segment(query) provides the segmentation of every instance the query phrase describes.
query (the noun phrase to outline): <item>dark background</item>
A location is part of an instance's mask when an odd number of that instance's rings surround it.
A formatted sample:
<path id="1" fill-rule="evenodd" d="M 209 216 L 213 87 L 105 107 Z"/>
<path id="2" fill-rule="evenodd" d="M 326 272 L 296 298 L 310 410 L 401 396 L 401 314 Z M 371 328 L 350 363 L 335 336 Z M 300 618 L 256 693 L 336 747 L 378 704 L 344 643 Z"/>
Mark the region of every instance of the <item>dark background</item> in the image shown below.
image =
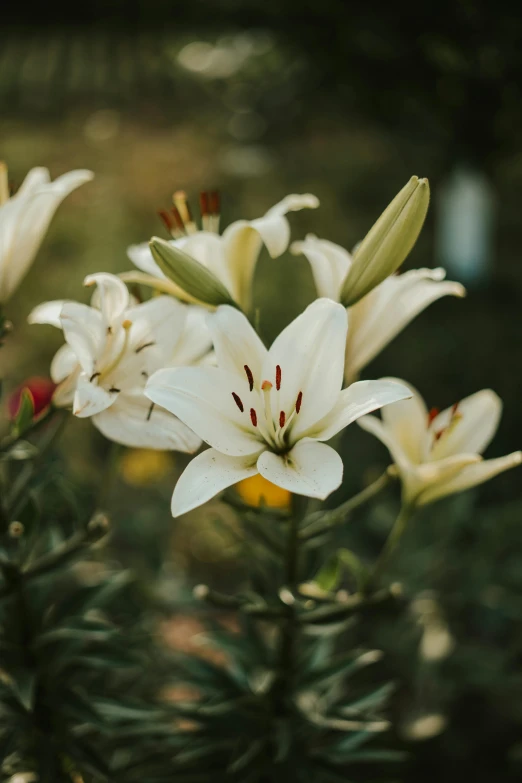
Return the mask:
<path id="1" fill-rule="evenodd" d="M 209 0 L 149 2 L 84 3 L 69 9 L 54 3 L 4 7 L 0 36 L 0 158 L 7 160 L 15 185 L 35 165 L 48 165 L 53 176 L 73 168 L 93 168 L 97 178 L 62 205 L 31 273 L 7 308 L 17 330 L 3 353 L 4 374 L 13 386 L 28 375 L 44 374 L 61 339 L 51 328 L 24 326 L 27 312 L 43 299 L 85 297 L 80 283 L 87 272 L 128 270 L 125 247 L 162 231 L 155 213 L 179 186 L 194 194 L 206 187 L 222 189 L 225 225 L 236 218 L 258 216 L 289 192 L 314 192 L 321 200 L 320 210 L 292 217 L 296 239 L 309 230 L 351 249 L 411 174 L 429 177 L 434 200 L 425 229 L 406 267 L 433 266 L 439 262 L 440 198 L 455 172 L 466 168 L 487 189 L 492 227 L 486 266 L 474 277 L 460 278 L 456 259 L 450 277 L 468 283 L 467 300 L 443 299 L 425 312 L 366 369 L 364 377 L 400 376 L 418 386 L 430 405 L 441 407 L 489 385 L 505 400 L 504 418 L 489 454 L 499 456 L 522 446 L 520 343 L 522 294 L 520 207 L 522 192 L 522 17 L 512 2 L 373 3 Z M 413 753 L 404 780 L 519 780 L 522 769 L 522 519 L 518 472 L 513 470 L 474 492 L 440 503 L 420 515 L 395 572 L 425 602 L 389 626 L 374 628 L 375 643 L 387 650 L 392 675 L 401 683 L 396 703 L 398 734 Z M 218 502 L 174 525 L 168 514 L 168 500 L 182 457 L 126 452 L 117 456 L 118 475 L 110 486 L 98 490 L 108 445 L 87 422 L 71 421 L 64 439 L 72 481 L 83 491 L 110 497 L 118 528 L 116 555 L 159 581 L 165 596 L 201 579 L 225 586 L 234 579 L 234 545 L 214 523 L 215 514 L 228 514 Z M 275 335 L 314 295 L 306 260 L 285 257 L 274 262 L 263 255 L 256 278 L 256 296 L 266 328 Z M 383 448 L 354 426 L 344 441 L 347 479 L 340 495 L 350 495 L 387 463 Z M 339 537 L 369 557 L 375 555 L 397 506 L 392 493 Z M 451 637 L 451 651 L 431 663 L 418 654 L 420 631 L 430 624 Z"/>

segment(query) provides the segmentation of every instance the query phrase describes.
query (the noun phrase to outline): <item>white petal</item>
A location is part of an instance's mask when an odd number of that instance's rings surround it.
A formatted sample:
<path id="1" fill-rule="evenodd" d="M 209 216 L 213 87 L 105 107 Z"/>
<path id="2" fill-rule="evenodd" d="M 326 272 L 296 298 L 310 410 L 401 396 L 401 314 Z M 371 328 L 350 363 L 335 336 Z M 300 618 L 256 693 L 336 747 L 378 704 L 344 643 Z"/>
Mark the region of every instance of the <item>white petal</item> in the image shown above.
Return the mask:
<path id="1" fill-rule="evenodd" d="M 522 452 L 518 451 L 509 455 L 495 459 L 481 461 L 464 467 L 451 478 L 445 482 L 441 482 L 433 485 L 422 493 L 419 498 L 419 504 L 423 505 L 453 493 L 465 490 L 482 483 L 494 477 L 500 473 L 522 463 Z"/>
<path id="2" fill-rule="evenodd" d="M 94 363 L 104 346 L 106 338 L 106 332 L 101 313 L 97 310 L 80 303 L 66 302 L 62 308 L 60 318 L 66 341 L 74 351 L 83 370 L 88 374 L 94 373 Z"/>
<path id="3" fill-rule="evenodd" d="M 188 310 L 187 306 L 173 298 L 168 296 L 158 296 L 128 309 L 125 313 L 126 318 L 132 322 L 130 334 L 130 348 L 135 351 L 141 349 L 152 342 L 165 358 L 164 365 L 168 363 L 183 333 Z"/>
<path id="4" fill-rule="evenodd" d="M 44 168 L 31 171 L 19 191 L 11 200 L 11 219 L 12 223 L 7 241 L 4 238 L 2 229 L 2 252 L 5 240 L 9 248 L 10 261 L 5 272 L 2 287 L 9 297 L 25 275 L 42 241 L 54 214 L 61 201 L 73 190 L 93 178 L 92 172 L 82 170 L 69 172 L 51 183 L 47 181 L 48 173 Z"/>
<path id="5" fill-rule="evenodd" d="M 261 374 L 264 361 L 268 351 L 244 314 L 232 307 L 224 305 L 219 307 L 215 313 L 208 315 L 208 323 L 212 338 L 219 368 L 231 373 L 237 374 L 245 379 L 245 364 L 249 367 L 253 375 L 255 385 L 259 390 L 262 380 Z"/>
<path id="6" fill-rule="evenodd" d="M 414 387 L 396 378 L 382 379 L 402 384 L 411 391 L 411 398 L 385 406 L 382 411 L 382 417 L 384 425 L 399 443 L 410 461 L 417 464 L 422 462 L 428 458 L 428 452 L 431 445 L 431 437 L 428 431 L 428 411 L 422 397 Z"/>
<path id="7" fill-rule="evenodd" d="M 149 246 L 148 241 L 140 244 L 132 245 L 127 248 L 127 254 L 129 258 L 136 267 L 144 272 L 160 279 L 167 280 L 167 278 L 154 260 Z"/>
<path id="8" fill-rule="evenodd" d="M 113 404 L 117 397 L 117 393 L 107 391 L 102 387 L 90 382 L 88 376 L 83 373 L 78 378 L 73 404 L 73 414 L 81 418 L 89 417 L 101 412 Z"/>
<path id="9" fill-rule="evenodd" d="M 212 340 L 209 328 L 207 322 L 208 311 L 201 307 L 190 305 L 186 307 L 186 318 L 183 332 L 168 363 L 172 366 L 178 366 L 191 365 L 205 358 L 212 348 Z"/>
<path id="10" fill-rule="evenodd" d="M 361 417 L 378 409 L 404 399 L 412 395 L 408 387 L 403 384 L 389 380 L 378 380 L 376 381 L 359 381 L 339 393 L 338 399 L 332 410 L 326 416 L 302 435 L 321 440 L 328 440 L 340 431 Z"/>
<path id="11" fill-rule="evenodd" d="M 389 451 L 392 458 L 401 473 L 405 475 L 409 473 L 412 467 L 411 463 L 403 449 L 401 444 L 384 425 L 382 421 L 376 416 L 368 415 L 360 418 L 357 422 L 362 429 L 370 433 L 379 439 L 386 447 Z"/>
<path id="12" fill-rule="evenodd" d="M 117 276 L 107 273 L 97 273 L 86 277 L 84 280 L 84 286 L 91 286 L 96 285 L 97 287 L 93 294 L 91 305 L 100 309 L 105 322 L 108 325 L 112 324 L 121 318 L 124 312 L 129 306 L 130 299 L 128 289 L 122 280 Z"/>
<path id="13" fill-rule="evenodd" d="M 314 195 L 306 194 L 288 196 L 268 211 L 264 217 L 251 221 L 241 220 L 233 223 L 225 229 L 222 236 L 225 258 L 231 281 L 229 287 L 234 298 L 245 310 L 249 310 L 251 305 L 251 290 L 254 271 L 262 244 L 266 246 L 271 256 L 276 257 L 282 254 L 287 248 L 290 238 L 290 226 L 285 216 L 287 212 L 317 207 L 319 202 Z"/>
<path id="14" fill-rule="evenodd" d="M 220 492 L 243 479 L 256 475 L 258 471 L 256 465 L 256 457 L 232 457 L 224 455 L 214 449 L 209 449 L 193 459 L 178 480 L 173 494 L 171 508 L 173 517 L 179 516 L 203 504 Z"/>
<path id="15" fill-rule="evenodd" d="M 200 447 L 201 439 L 176 417 L 152 403 L 142 394 L 134 394 L 120 393 L 114 404 L 94 417 L 93 423 L 108 439 L 130 447 L 169 450 L 192 453 Z"/>
<path id="16" fill-rule="evenodd" d="M 52 380 L 56 383 L 60 383 L 79 367 L 78 361 L 76 355 L 69 345 L 66 343 L 58 349 L 51 363 L 50 372 Z"/>
<path id="17" fill-rule="evenodd" d="M 263 446 L 263 440 L 258 431 L 253 428 L 250 419 L 250 407 L 260 409 L 260 399 L 255 391 L 250 392 L 248 384 L 245 380 L 212 367 L 204 366 L 158 370 L 148 381 L 145 391 L 147 397 L 168 410 L 183 421 L 206 442 L 223 453 L 232 456 L 239 456 L 258 453 Z M 232 395 L 233 391 L 242 401 L 245 412 L 240 412 Z"/>
<path id="18" fill-rule="evenodd" d="M 46 324 L 54 326 L 60 329 L 62 328 L 62 324 L 60 318 L 61 311 L 67 300 L 53 300 L 39 305 L 32 310 L 27 319 L 29 324 Z"/>
<path id="19" fill-rule="evenodd" d="M 335 450 L 325 444 L 309 441 L 297 443 L 287 455 L 279 455 L 266 451 L 259 457 L 257 465 L 260 474 L 272 483 L 299 495 L 324 499 L 341 485 L 343 473 L 343 466 L 341 458 Z"/>
<path id="20" fill-rule="evenodd" d="M 73 404 L 76 388 L 81 372 L 79 365 L 77 365 L 76 369 L 57 386 L 53 394 L 53 404 L 57 407 L 70 408 Z"/>
<path id="21" fill-rule="evenodd" d="M 343 283 L 351 264 L 351 256 L 345 249 L 334 243 L 320 239 L 312 234 L 308 234 L 304 241 L 293 242 L 290 249 L 294 255 L 304 254 L 310 263 L 318 297 L 326 297 L 338 302 Z"/>
<path id="22" fill-rule="evenodd" d="M 489 389 L 485 389 L 467 397 L 459 403 L 457 411 L 459 418 L 450 425 L 452 414 L 452 408 L 447 409 L 439 414 L 433 421 L 430 428 L 433 433 L 437 433 L 449 427 L 448 431 L 443 433 L 433 445 L 431 458 L 437 460 L 453 454 L 462 452 L 475 453 L 482 453 L 493 438 L 498 426 L 502 410 L 502 402 L 496 393 Z"/>
<path id="23" fill-rule="evenodd" d="M 293 442 L 331 410 L 338 398 L 342 384 L 347 323 L 346 311 L 342 306 L 327 299 L 317 299 L 279 335 L 271 347 L 263 367 L 263 379 L 275 384 L 277 366 L 281 367 L 281 384 L 277 408 L 289 415 L 295 405 L 298 395 L 302 391 L 302 403 L 300 411 L 291 427 L 290 436 Z"/>
<path id="24" fill-rule="evenodd" d="M 346 367 L 346 380 L 354 377 L 421 312 L 433 302 L 447 295 L 463 297 L 466 291 L 460 283 L 443 280 L 445 273 L 442 268 L 435 269 L 417 269 L 389 277 L 349 310 L 350 318 L 350 330 L 347 342 Z"/>

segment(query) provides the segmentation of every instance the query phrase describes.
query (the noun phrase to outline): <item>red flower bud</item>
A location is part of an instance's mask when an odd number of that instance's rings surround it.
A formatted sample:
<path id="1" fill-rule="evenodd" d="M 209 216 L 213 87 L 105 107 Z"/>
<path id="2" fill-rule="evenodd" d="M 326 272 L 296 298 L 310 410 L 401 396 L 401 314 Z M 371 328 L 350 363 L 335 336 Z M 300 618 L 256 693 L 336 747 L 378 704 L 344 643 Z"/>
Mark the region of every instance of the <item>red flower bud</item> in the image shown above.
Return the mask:
<path id="1" fill-rule="evenodd" d="M 8 416 L 10 420 L 16 419 L 20 406 L 22 393 L 25 389 L 29 392 L 33 400 L 34 414 L 35 419 L 50 405 L 56 385 L 50 378 L 42 377 L 31 377 L 18 386 L 11 394 L 8 398 L 7 403 Z"/>

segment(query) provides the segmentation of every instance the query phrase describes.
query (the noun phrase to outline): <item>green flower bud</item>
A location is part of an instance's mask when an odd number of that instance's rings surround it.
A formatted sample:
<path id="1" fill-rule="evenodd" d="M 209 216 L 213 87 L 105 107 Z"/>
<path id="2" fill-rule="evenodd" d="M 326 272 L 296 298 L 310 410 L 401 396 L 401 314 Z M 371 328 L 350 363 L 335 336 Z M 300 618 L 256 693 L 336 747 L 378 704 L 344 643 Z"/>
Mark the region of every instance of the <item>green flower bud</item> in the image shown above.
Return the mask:
<path id="1" fill-rule="evenodd" d="M 203 265 L 181 250 L 164 240 L 154 236 L 149 243 L 152 255 L 155 261 L 166 276 L 190 296 L 203 303 L 214 306 L 226 304 L 238 307 L 232 298 L 228 290 L 220 280 Z"/>
<path id="2" fill-rule="evenodd" d="M 388 206 L 359 245 L 354 255 L 352 265 L 345 280 L 341 294 L 341 302 L 347 307 L 353 305 L 398 269 L 412 249 L 418 237 L 426 216 L 430 197 L 428 180 L 413 176 Z"/>

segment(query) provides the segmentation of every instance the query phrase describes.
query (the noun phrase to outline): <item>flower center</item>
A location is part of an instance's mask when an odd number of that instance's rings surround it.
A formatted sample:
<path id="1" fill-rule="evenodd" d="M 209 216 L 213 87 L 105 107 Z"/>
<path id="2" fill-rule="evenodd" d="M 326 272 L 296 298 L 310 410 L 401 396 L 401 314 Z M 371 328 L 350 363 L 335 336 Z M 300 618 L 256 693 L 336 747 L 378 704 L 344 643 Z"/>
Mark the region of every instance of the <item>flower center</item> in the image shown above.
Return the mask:
<path id="1" fill-rule="evenodd" d="M 104 381 L 107 377 L 117 366 L 127 351 L 129 342 L 130 329 L 133 323 L 127 319 L 121 324 L 124 331 L 124 338 L 120 347 L 114 356 L 111 356 L 113 348 L 112 339 L 112 330 L 108 332 L 108 342 L 100 360 L 100 366 L 103 368 L 93 373 L 90 380 L 92 382 L 97 379 L 99 384 Z M 104 366 L 104 358 L 108 363 Z"/>
<path id="2" fill-rule="evenodd" d="M 438 442 L 441 438 L 446 436 L 453 431 L 455 427 L 462 418 L 462 414 L 459 410 L 459 403 L 457 402 L 452 407 L 450 415 L 450 421 L 446 426 L 434 431 L 434 438 L 433 445 Z M 440 413 L 440 409 L 436 408 L 433 408 L 429 410 L 427 426 L 429 430 L 433 422 Z"/>
<path id="3" fill-rule="evenodd" d="M 279 400 L 277 393 L 281 389 L 282 379 L 282 368 L 277 364 L 275 375 L 275 386 L 270 380 L 264 380 L 261 385 L 263 404 L 262 409 L 257 410 L 253 407 L 245 406 L 244 402 L 236 392 L 231 392 L 232 397 L 238 409 L 249 418 L 252 426 L 257 429 L 268 444 L 277 452 L 284 452 L 288 447 L 286 440 L 286 435 L 291 424 L 300 411 L 302 404 L 303 394 L 300 390 L 295 402 L 290 411 L 281 410 L 278 404 Z M 254 377 L 249 365 L 243 365 L 251 393 L 254 388 Z"/>
<path id="4" fill-rule="evenodd" d="M 176 191 L 173 195 L 173 206 L 168 210 L 160 210 L 158 214 L 170 234 L 175 240 L 195 233 L 199 230 L 193 216 L 185 191 Z M 220 210 L 220 196 L 218 191 L 202 191 L 199 200 L 202 230 L 219 234 Z"/>

